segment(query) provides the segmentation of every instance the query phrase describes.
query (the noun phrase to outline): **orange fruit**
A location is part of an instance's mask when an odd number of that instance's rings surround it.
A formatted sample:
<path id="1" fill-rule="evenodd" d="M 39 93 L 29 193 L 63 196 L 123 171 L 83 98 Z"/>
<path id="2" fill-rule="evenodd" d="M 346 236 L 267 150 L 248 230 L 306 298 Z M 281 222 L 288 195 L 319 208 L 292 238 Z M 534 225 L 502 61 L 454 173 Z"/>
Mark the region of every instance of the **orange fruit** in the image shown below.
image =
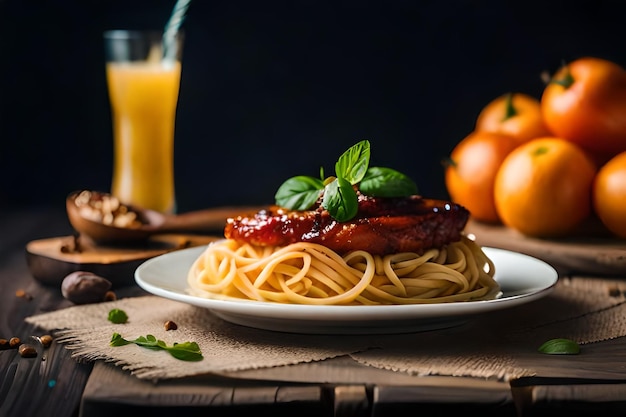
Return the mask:
<path id="1" fill-rule="evenodd" d="M 495 176 L 503 160 L 517 145 L 517 141 L 511 136 L 495 133 L 474 131 L 460 141 L 452 150 L 445 172 L 445 184 L 451 200 L 465 207 L 470 211 L 472 218 L 484 222 L 499 223 L 499 218 L 495 206 L 493 189 Z"/>
<path id="2" fill-rule="evenodd" d="M 592 198 L 593 208 L 595 213 L 608 230 L 619 237 L 626 238 L 626 152 L 622 152 L 615 156 L 599 169 L 594 181 Z"/>
<path id="3" fill-rule="evenodd" d="M 554 135 L 572 141 L 599 159 L 605 158 L 605 162 L 613 156 L 626 150 L 626 82 L 626 70 L 618 63 L 603 59 L 588 56 L 576 59 L 562 66 L 546 85 L 541 98 L 541 104 L 544 121 Z"/>
<path id="4" fill-rule="evenodd" d="M 546 137 L 537 138 L 519 146 L 505 158 L 495 178 L 494 191 L 496 208 L 503 224 L 526 235 L 536 237 L 554 237 L 566 235 L 591 214 L 591 202 L 592 186 L 596 171 L 596 167 L 589 157 L 579 146 L 562 138 Z"/>
<path id="5" fill-rule="evenodd" d="M 548 136 L 552 135 L 544 123 L 540 100 L 526 94 L 520 93 L 507 93 L 489 102 L 481 111 L 478 116 L 476 121 L 475 130 L 506 134 L 515 137 L 520 144 L 535 138 Z"/>

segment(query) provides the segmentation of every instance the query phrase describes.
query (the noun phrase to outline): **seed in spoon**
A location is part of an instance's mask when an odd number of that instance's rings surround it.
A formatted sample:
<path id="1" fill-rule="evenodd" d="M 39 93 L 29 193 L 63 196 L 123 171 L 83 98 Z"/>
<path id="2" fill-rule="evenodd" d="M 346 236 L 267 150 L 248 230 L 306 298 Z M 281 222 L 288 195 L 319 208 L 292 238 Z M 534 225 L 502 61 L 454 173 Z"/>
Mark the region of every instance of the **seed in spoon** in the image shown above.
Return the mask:
<path id="1" fill-rule="evenodd" d="M 141 227 L 142 223 L 136 212 L 120 202 L 116 197 L 106 194 L 84 190 L 77 195 L 74 201 L 79 210 L 80 215 L 84 218 L 107 225 L 123 228 L 137 228 Z"/>

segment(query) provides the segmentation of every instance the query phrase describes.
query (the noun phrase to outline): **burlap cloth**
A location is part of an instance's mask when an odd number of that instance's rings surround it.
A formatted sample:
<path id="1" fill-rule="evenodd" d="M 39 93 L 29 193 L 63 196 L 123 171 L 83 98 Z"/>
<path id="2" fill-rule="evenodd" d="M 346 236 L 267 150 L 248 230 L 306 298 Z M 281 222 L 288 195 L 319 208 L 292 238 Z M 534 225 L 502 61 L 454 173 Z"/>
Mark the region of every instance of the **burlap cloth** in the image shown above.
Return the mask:
<path id="1" fill-rule="evenodd" d="M 529 355 L 542 355 L 536 350 L 544 341 L 555 338 L 569 338 L 583 345 L 626 335 L 626 281 L 590 278 L 560 278 L 554 290 L 545 297 L 526 304 L 488 314 L 473 316 L 463 325 L 447 329 L 395 335 L 316 335 L 283 333 L 250 328 L 228 323 L 215 316 L 208 310 L 154 296 L 132 297 L 104 303 L 71 307 L 61 310 L 28 317 L 26 321 L 50 332 L 72 352 L 72 356 L 81 361 L 103 360 L 122 367 L 138 378 L 155 380 L 176 378 L 201 374 L 230 372 L 295 364 L 348 355 L 358 362 L 374 367 L 417 375 L 456 375 L 507 380 L 536 373 L 523 358 Z M 194 341 L 200 346 L 204 359 L 198 362 L 189 362 L 175 359 L 166 352 L 146 349 L 133 344 L 112 348 L 109 343 L 114 332 L 120 333 L 126 340 L 151 334 L 169 344 Z M 108 312 L 114 308 L 124 309 L 130 320 L 124 324 L 113 324 L 107 320 Z M 175 321 L 178 330 L 165 330 L 163 323 L 168 320 Z"/>

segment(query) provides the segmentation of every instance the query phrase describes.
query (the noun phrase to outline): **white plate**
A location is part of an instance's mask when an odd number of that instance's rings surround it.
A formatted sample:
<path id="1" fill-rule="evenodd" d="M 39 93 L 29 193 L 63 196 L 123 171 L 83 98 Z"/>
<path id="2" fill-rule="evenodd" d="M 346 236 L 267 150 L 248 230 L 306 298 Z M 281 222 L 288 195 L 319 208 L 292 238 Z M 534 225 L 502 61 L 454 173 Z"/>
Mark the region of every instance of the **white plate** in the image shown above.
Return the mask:
<path id="1" fill-rule="evenodd" d="M 261 329 L 297 333 L 342 334 L 368 334 L 401 333 L 447 328 L 466 322 L 471 315 L 507 308 L 530 302 L 546 295 L 552 290 L 558 279 L 557 271 L 545 262 L 529 256 L 501 249 L 484 248 L 485 253 L 493 260 L 496 268 L 495 278 L 501 286 L 502 297 L 492 300 L 429 304 L 358 306 L 330 306 L 286 304 L 237 299 L 209 299 L 188 294 L 187 273 L 191 265 L 207 246 L 200 246 L 172 252 L 147 260 L 135 270 L 135 279 L 138 285 L 151 294 L 209 309 L 224 320 L 237 324 Z"/>

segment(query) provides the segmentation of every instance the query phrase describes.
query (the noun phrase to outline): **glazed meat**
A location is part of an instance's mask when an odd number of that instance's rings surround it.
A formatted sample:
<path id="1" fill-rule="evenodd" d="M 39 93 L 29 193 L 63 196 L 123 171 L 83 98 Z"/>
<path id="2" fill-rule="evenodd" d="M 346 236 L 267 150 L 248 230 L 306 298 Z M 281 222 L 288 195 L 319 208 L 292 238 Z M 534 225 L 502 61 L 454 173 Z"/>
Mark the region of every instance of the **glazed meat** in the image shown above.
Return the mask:
<path id="1" fill-rule="evenodd" d="M 443 200 L 425 199 L 420 196 L 414 196 L 403 198 L 380 198 L 358 195 L 359 208 L 357 216 L 346 222 L 337 222 L 323 208 L 307 211 L 291 211 L 275 206 L 260 211 L 253 215 L 228 219 L 224 232 L 226 238 L 232 239 L 262 246 L 282 246 L 301 241 L 321 244 L 341 254 L 356 250 L 365 250 L 373 254 L 381 255 L 404 252 L 415 252 L 420 254 L 433 247 L 440 247 L 450 242 L 458 241 L 469 217 L 469 211 L 462 206 Z"/>

